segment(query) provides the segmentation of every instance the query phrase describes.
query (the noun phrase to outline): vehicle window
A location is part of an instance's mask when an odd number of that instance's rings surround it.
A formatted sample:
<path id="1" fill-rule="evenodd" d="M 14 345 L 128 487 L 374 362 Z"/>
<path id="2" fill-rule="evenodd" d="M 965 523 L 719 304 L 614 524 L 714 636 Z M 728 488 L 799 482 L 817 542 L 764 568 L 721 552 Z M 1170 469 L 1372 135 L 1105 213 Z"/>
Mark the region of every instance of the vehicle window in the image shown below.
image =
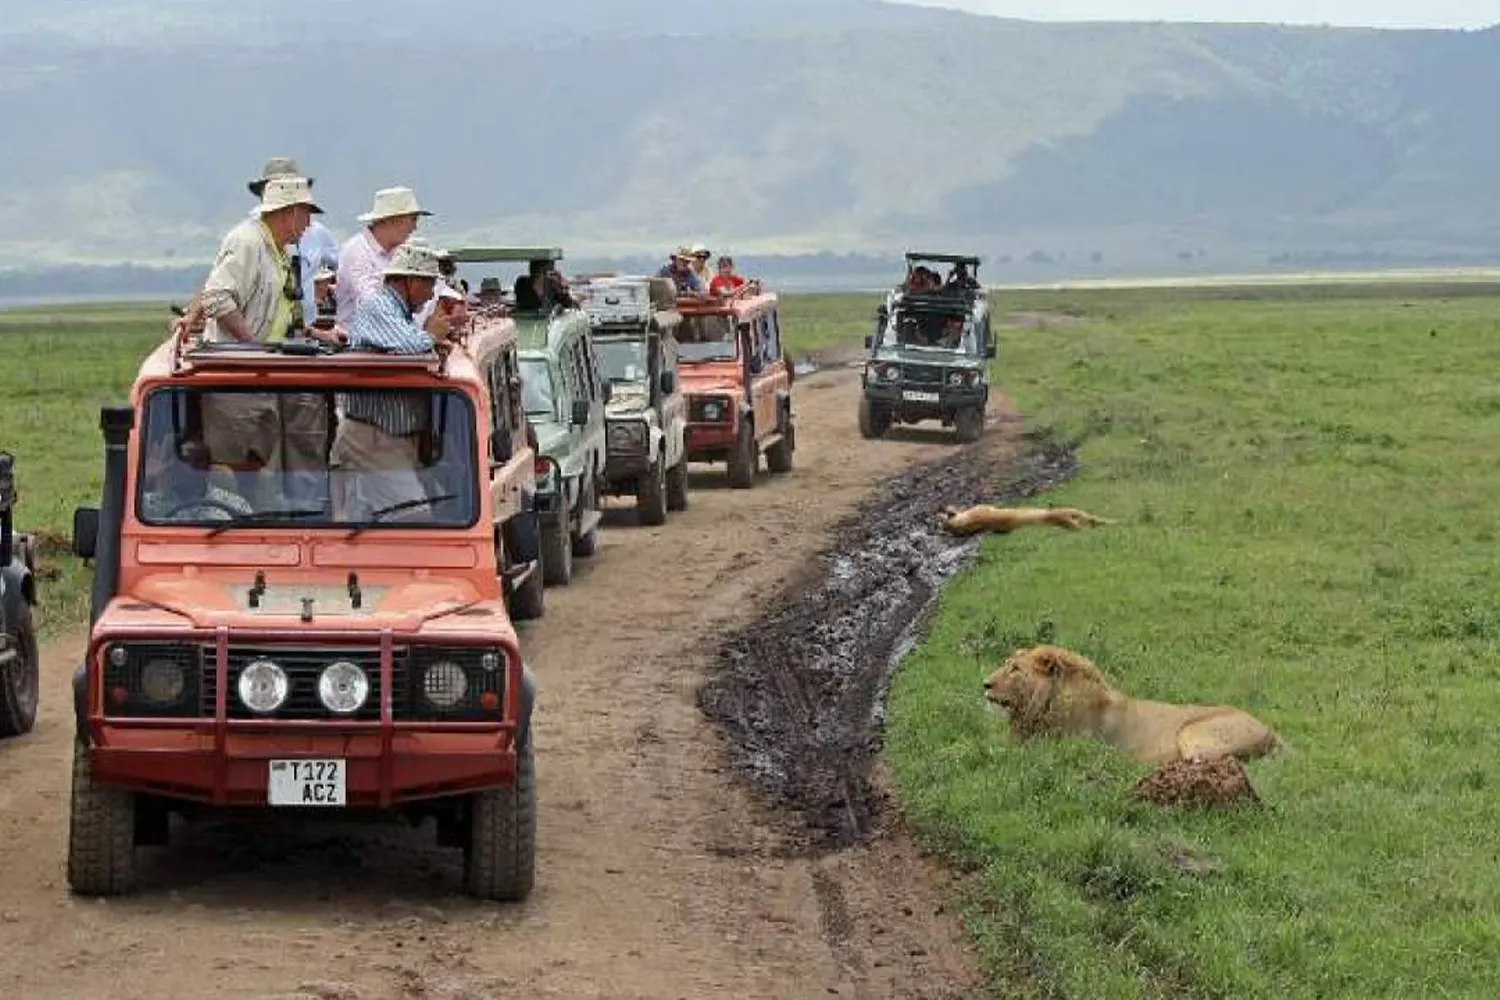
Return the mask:
<path id="1" fill-rule="evenodd" d="M 524 409 L 527 416 L 554 417 L 556 412 L 556 392 L 550 367 L 544 359 L 536 358 L 528 358 L 519 361 Z"/>
<path id="2" fill-rule="evenodd" d="M 685 317 L 677 332 L 679 348 L 679 359 L 683 362 L 714 360 L 732 360 L 737 356 L 734 320 L 731 316 L 712 315 Z"/>
<path id="3" fill-rule="evenodd" d="M 649 372 L 645 341 L 638 339 L 617 339 L 595 341 L 604 377 L 612 382 L 638 382 L 646 379 Z"/>
<path id="4" fill-rule="evenodd" d="M 510 384 L 506 373 L 503 355 L 488 363 L 486 370 L 486 379 L 490 395 L 492 431 L 497 435 L 508 436 L 514 426 Z"/>
<path id="5" fill-rule="evenodd" d="M 281 389 L 270 391 L 157 389 L 145 399 L 135 501 L 139 520 L 152 525 L 289 527 L 343 525 L 462 527 L 474 524 L 478 509 L 476 414 L 469 398 L 456 390 L 372 390 L 350 386 L 344 391 Z"/>
<path id="6" fill-rule="evenodd" d="M 581 362 L 584 368 L 589 389 L 590 400 L 596 400 L 602 395 L 597 356 L 591 339 L 585 338 L 579 342 Z"/>
<path id="7" fill-rule="evenodd" d="M 883 344 L 897 344 L 903 347 L 924 349 L 973 351 L 976 334 L 973 323 L 961 316 L 936 312 L 897 310 L 891 315 L 882 339 Z"/>
<path id="8" fill-rule="evenodd" d="M 781 355 L 779 321 L 777 312 L 773 311 L 766 314 L 766 323 L 767 335 L 766 350 L 768 360 L 774 360 Z"/>

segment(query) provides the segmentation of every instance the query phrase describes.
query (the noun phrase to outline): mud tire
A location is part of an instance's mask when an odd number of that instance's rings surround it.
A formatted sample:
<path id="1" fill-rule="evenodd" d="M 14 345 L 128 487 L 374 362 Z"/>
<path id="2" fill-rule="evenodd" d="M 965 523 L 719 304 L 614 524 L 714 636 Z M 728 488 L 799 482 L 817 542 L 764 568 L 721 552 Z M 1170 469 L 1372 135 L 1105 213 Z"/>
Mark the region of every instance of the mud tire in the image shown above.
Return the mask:
<path id="1" fill-rule="evenodd" d="M 518 751 L 516 778 L 513 786 L 476 793 L 470 796 L 468 836 L 464 851 L 464 890 L 473 898 L 519 903 L 529 895 L 534 885 L 536 813 L 534 764 L 530 733 Z"/>
<path id="2" fill-rule="evenodd" d="M 567 586 L 572 581 L 572 558 L 571 535 L 569 527 L 565 524 L 546 527 L 542 531 L 541 554 L 544 586 Z"/>
<path id="3" fill-rule="evenodd" d="M 985 425 L 985 417 L 984 410 L 979 407 L 969 407 L 955 414 L 954 425 L 958 441 L 962 443 L 971 443 L 979 440 L 983 436 Z"/>
<path id="4" fill-rule="evenodd" d="M 668 469 L 666 482 L 667 506 L 668 511 L 682 511 L 687 509 L 689 501 L 688 466 L 686 457 L 678 465 Z"/>
<path id="5" fill-rule="evenodd" d="M 7 668 L 0 669 L 0 738 L 17 736 L 28 732 L 34 727 L 39 699 L 39 648 L 29 605 L 22 602 L 17 620 L 11 623 L 9 634 L 11 648 L 19 654 L 19 659 Z"/>
<path id="6" fill-rule="evenodd" d="M 776 474 L 783 474 L 790 473 L 793 469 L 795 445 L 795 425 L 789 416 L 783 430 L 784 438 L 766 450 L 766 463 L 769 472 Z"/>
<path id="7" fill-rule="evenodd" d="M 521 621 L 538 620 L 545 616 L 545 598 L 544 563 L 539 560 L 524 584 L 512 592 L 509 609 L 512 620 Z"/>
<path id="8" fill-rule="evenodd" d="M 638 486 L 637 507 L 639 523 L 646 526 L 657 526 L 663 524 L 666 520 L 668 508 L 666 472 L 663 466 L 663 459 L 659 457 L 650 467 Z"/>
<path id="9" fill-rule="evenodd" d="M 598 524 L 593 529 L 572 539 L 571 547 L 573 556 L 577 558 L 588 558 L 594 555 L 598 546 Z M 592 513 L 597 507 L 596 490 L 592 485 L 583 490 L 583 497 L 580 503 L 580 518 Z"/>
<path id="10" fill-rule="evenodd" d="M 875 405 L 867 396 L 860 400 L 858 417 L 860 434 L 864 439 L 871 440 L 881 439 L 891 426 L 891 417 L 888 411 Z"/>
<path id="11" fill-rule="evenodd" d="M 135 868 L 136 797 L 132 792 L 96 786 L 93 781 L 87 746 L 75 740 L 73 763 L 67 873 L 69 884 L 75 893 L 93 896 L 113 896 L 128 892 L 134 886 Z"/>
<path id="12" fill-rule="evenodd" d="M 752 487 L 758 462 L 758 453 L 753 428 L 748 421 L 741 421 L 734 452 L 729 457 L 727 475 L 729 486 L 734 489 L 747 489 Z"/>

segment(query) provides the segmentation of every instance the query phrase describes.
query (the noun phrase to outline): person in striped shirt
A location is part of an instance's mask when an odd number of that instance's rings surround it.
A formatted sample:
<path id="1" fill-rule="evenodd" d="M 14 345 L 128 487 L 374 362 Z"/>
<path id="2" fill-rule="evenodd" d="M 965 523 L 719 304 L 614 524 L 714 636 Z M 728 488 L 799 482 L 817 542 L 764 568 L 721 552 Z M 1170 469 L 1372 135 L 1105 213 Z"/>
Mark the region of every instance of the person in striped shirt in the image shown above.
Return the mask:
<path id="1" fill-rule="evenodd" d="M 364 521 L 387 509 L 407 505 L 408 516 L 427 516 L 421 509 L 428 494 L 416 470 L 422 467 L 421 442 L 430 425 L 430 393 L 423 391 L 348 392 L 339 398 L 343 416 L 331 453 L 330 468 L 343 484 L 345 518 Z M 428 245 L 407 243 L 397 247 L 383 273 L 383 285 L 360 302 L 347 329 L 349 350 L 402 354 L 423 354 L 435 350 L 435 338 L 446 339 L 451 329 L 452 306 L 439 309 L 424 331 L 414 318 L 434 294 L 440 276 L 437 251 Z M 446 286 L 441 296 L 449 302 L 462 297 Z"/>

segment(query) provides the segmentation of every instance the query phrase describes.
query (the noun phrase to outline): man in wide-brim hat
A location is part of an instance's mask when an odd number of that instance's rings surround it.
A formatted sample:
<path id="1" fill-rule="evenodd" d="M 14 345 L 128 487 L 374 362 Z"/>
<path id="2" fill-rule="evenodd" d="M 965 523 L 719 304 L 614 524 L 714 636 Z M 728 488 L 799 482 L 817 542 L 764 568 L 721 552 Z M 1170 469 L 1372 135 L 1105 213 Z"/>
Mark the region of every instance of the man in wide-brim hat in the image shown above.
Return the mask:
<path id="1" fill-rule="evenodd" d="M 339 243 L 331 230 L 320 220 L 313 219 L 295 245 L 302 288 L 302 308 L 305 322 L 311 326 L 318 309 L 318 298 L 314 285 L 316 272 L 320 267 L 336 265 L 339 253 Z M 305 177 L 310 188 L 314 187 L 315 179 L 303 173 L 295 159 L 288 157 L 270 157 L 264 164 L 260 177 L 248 181 L 246 187 L 259 200 L 268 181 L 280 177 Z"/>
<path id="2" fill-rule="evenodd" d="M 357 217 L 366 227 L 345 242 L 340 251 L 337 269 L 339 274 L 337 289 L 337 323 L 346 329 L 362 300 L 379 289 L 383 282 L 383 273 L 396 248 L 412 237 L 421 218 L 434 214 L 421 206 L 411 187 L 397 186 L 376 191 L 371 209 Z"/>
<path id="3" fill-rule="evenodd" d="M 426 490 L 416 472 L 421 466 L 421 436 L 429 424 L 429 396 L 424 392 L 348 393 L 342 397 L 343 415 L 331 454 L 330 466 L 343 486 L 342 501 L 348 518 L 358 520 L 371 516 L 374 511 L 426 498 Z M 440 276 L 436 250 L 428 246 L 406 243 L 397 248 L 382 273 L 382 286 L 362 301 L 348 327 L 349 349 L 399 354 L 418 354 L 434 350 L 434 340 L 448 336 L 446 312 L 439 310 L 426 333 L 414 317 L 435 293 Z M 446 299 L 462 298 L 446 285 L 441 295 Z M 411 516 L 429 517 L 415 505 Z"/>

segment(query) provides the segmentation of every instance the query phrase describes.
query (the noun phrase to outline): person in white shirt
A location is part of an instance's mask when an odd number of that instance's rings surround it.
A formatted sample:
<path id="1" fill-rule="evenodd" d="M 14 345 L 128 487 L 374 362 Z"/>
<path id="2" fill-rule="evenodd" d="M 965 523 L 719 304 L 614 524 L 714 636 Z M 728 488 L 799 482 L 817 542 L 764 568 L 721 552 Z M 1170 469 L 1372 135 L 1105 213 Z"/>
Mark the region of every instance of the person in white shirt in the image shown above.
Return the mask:
<path id="1" fill-rule="evenodd" d="M 337 304 L 336 327 L 346 330 L 362 300 L 380 289 L 384 282 L 384 270 L 390 264 L 394 250 L 411 237 L 421 217 L 433 214 L 420 206 L 414 193 L 409 187 L 391 187 L 376 192 L 372 209 L 358 217 L 366 226 L 343 244 L 338 257 L 336 293 Z"/>

